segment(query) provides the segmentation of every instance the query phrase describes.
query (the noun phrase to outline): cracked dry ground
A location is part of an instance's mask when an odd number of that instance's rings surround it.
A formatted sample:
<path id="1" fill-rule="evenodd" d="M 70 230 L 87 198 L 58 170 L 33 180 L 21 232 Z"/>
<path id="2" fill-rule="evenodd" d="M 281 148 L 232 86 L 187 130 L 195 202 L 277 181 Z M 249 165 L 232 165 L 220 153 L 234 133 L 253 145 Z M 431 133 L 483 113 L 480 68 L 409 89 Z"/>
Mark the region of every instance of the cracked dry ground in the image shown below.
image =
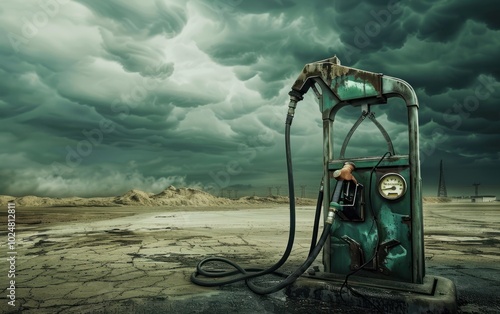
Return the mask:
<path id="1" fill-rule="evenodd" d="M 204 288 L 191 284 L 189 277 L 202 258 L 214 255 L 226 257 L 250 265 L 269 265 L 278 258 L 287 241 L 287 210 L 282 207 L 276 215 L 284 219 L 283 224 L 276 225 L 272 218 L 261 215 L 273 209 L 258 210 L 252 209 L 250 213 L 224 211 L 180 212 L 167 208 L 160 209 L 142 208 L 76 208 L 26 209 L 18 208 L 17 225 L 16 308 L 24 313 L 84 313 L 133 311 L 146 306 L 140 302 L 163 302 L 175 299 L 181 300 L 196 295 L 208 295 L 217 293 L 217 288 Z M 305 255 L 308 247 L 299 243 L 294 250 L 294 254 Z M 249 223 L 245 215 L 260 215 L 262 219 Z M 311 209 L 301 211 L 312 218 Z M 251 243 L 244 238 L 251 237 Z"/>
<path id="2" fill-rule="evenodd" d="M 500 203 L 449 203 L 424 206 L 424 234 L 427 274 L 435 274 L 452 279 L 457 287 L 459 309 L 461 313 L 500 313 L 500 231 L 498 227 L 500 223 Z"/>
<path id="3" fill-rule="evenodd" d="M 201 258 L 215 255 L 229 258 L 243 265 L 269 266 L 280 257 L 286 244 L 288 228 L 287 207 L 235 209 L 229 208 L 141 208 L 137 207 L 101 208 L 17 208 L 16 210 L 16 233 L 18 258 L 16 264 L 16 309 L 6 306 L 6 276 L 3 277 L 1 312 L 44 313 L 218 313 L 226 312 L 251 313 L 330 313 L 333 309 L 331 305 L 319 303 L 294 303 L 279 294 L 263 297 L 252 294 L 242 283 L 221 288 L 204 288 L 191 284 L 188 278 Z M 500 204 L 427 204 L 424 209 L 426 257 L 427 273 L 446 277 L 454 281 L 458 290 L 460 313 L 500 313 L 500 233 L 498 226 L 500 219 Z M 296 241 L 289 265 L 299 265 L 307 255 L 314 212 L 312 207 L 298 208 Z M 8 265 L 2 257 L 0 269 L 6 270 Z M 335 307 L 335 313 L 356 313 L 340 310 Z M 0 236 L 7 236 L 2 230 Z M 2 251 L 6 249 L 3 242 Z"/>

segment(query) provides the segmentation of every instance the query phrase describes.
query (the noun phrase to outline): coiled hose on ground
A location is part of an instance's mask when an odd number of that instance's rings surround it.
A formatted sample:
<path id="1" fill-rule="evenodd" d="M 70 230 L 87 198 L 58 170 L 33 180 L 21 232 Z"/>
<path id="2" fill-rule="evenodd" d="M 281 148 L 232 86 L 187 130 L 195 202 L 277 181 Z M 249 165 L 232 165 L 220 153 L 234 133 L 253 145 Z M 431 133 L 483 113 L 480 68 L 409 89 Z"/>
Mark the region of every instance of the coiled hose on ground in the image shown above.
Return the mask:
<path id="1" fill-rule="evenodd" d="M 197 265 L 196 270 L 191 276 L 191 281 L 197 285 L 206 286 L 219 286 L 233 283 L 244 280 L 249 288 L 249 289 L 258 294 L 268 294 L 276 292 L 291 284 L 309 268 L 316 258 L 324 245 L 327 239 L 331 229 L 328 223 L 324 228 L 320 240 L 316 243 L 317 234 L 318 234 L 321 206 L 323 198 L 323 188 L 321 187 L 318 197 L 313 233 L 309 255 L 303 264 L 290 274 L 286 275 L 277 271 L 287 260 L 292 250 L 294 241 L 296 225 L 295 200 L 293 172 L 290 143 L 290 133 L 296 102 L 291 102 L 285 125 L 285 139 L 289 197 L 289 213 L 290 225 L 288 241 L 285 251 L 280 260 L 270 267 L 266 269 L 252 268 L 244 268 L 230 260 L 219 257 L 211 257 L 204 259 Z M 269 274 L 275 274 L 286 278 L 274 285 L 266 287 L 259 286 L 252 282 L 251 279 Z M 232 266 L 235 270 L 210 270 L 204 269 L 204 265 L 210 263 L 223 263 Z"/>

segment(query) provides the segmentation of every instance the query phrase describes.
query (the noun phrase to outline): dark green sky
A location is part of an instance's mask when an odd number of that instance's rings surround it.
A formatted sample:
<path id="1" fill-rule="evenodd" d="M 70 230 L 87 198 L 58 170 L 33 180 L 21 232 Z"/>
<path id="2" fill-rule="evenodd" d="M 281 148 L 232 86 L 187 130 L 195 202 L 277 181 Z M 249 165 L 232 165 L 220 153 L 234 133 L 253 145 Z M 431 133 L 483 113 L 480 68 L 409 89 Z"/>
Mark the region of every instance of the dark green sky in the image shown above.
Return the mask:
<path id="1" fill-rule="evenodd" d="M 135 188 L 157 193 L 170 185 L 200 187 L 218 192 L 220 188 L 239 189 L 239 194 L 267 194 L 267 186 L 282 186 L 281 193 L 285 192 L 286 181 L 283 132 L 289 89 L 305 64 L 337 55 L 345 65 L 402 78 L 415 87 L 420 103 L 422 173 L 425 195 L 436 195 L 440 159 L 444 160 L 448 191 L 450 195 L 473 194 L 473 182 L 481 182 L 480 193 L 500 195 L 500 82 L 500 25 L 498 1 L 297 1 L 285 0 L 251 1 L 234 0 L 78 1 L 58 0 L 22 1 L 6 0 L 0 7 L 0 152 L 0 195 L 74 196 L 116 195 Z M 292 131 L 297 185 L 307 185 L 308 196 L 313 196 L 321 178 L 322 142 L 321 115 L 311 94 L 298 107 Z M 405 149 L 405 112 L 396 105 L 377 112 L 377 117 L 388 129 L 398 150 Z M 354 138 L 349 153 L 360 155 L 385 144 L 367 123 Z M 339 120 L 339 134 L 350 128 L 358 113 L 345 112 Z"/>

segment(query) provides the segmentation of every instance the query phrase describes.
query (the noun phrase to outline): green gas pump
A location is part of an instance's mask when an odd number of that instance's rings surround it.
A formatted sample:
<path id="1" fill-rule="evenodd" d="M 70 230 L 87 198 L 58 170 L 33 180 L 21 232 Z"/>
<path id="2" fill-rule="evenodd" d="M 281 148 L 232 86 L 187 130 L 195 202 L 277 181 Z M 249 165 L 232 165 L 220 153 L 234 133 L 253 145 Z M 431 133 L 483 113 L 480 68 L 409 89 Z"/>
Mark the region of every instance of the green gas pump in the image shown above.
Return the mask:
<path id="1" fill-rule="evenodd" d="M 323 153 L 324 171 L 323 178 L 325 193 L 323 208 L 330 208 L 336 212 L 337 219 L 333 223 L 330 237 L 326 244 L 323 256 L 325 271 L 342 275 L 359 270 L 367 276 L 412 283 L 422 283 L 425 273 L 424 256 L 422 202 L 419 154 L 418 101 L 413 88 L 403 80 L 376 73 L 369 72 L 342 66 L 337 57 L 306 65 L 292 88 L 291 97 L 299 100 L 311 87 L 318 98 L 323 121 Z M 403 99 L 408 112 L 409 153 L 404 155 L 396 155 L 391 139 L 385 129 L 376 119 L 372 111 L 373 107 L 387 105 L 387 100 L 392 97 L 399 97 Z M 373 122 L 375 131 L 379 130 L 387 144 L 387 152 L 384 156 L 345 158 L 346 149 L 358 126 L 367 118 Z M 361 111 L 359 117 L 350 130 L 337 153 L 334 149 L 334 134 L 333 130 L 337 114 L 345 107 L 358 107 Z M 340 176 L 341 172 L 352 175 L 354 180 L 345 180 Z"/>
<path id="2" fill-rule="evenodd" d="M 324 190 L 323 207 L 336 215 L 331 225 L 324 226 L 331 229 L 323 249 L 323 271 L 307 277 L 326 281 L 310 291 L 310 295 L 322 295 L 326 291 L 333 291 L 335 280 L 345 286 L 348 277 L 360 287 L 369 287 L 376 290 L 374 297 L 383 299 L 384 295 L 390 294 L 400 301 L 408 306 L 400 312 L 456 312 L 455 286 L 451 281 L 441 277 L 425 275 L 422 197 L 419 152 L 418 100 L 413 88 L 406 82 L 398 78 L 343 66 L 337 57 L 306 64 L 290 91 L 290 107 L 294 109 L 305 93 L 311 89 L 316 94 L 323 123 L 323 178 Z M 394 106 L 387 101 L 394 97 L 401 98 L 406 106 L 407 116 L 408 154 L 396 154 L 391 138 L 372 111 L 381 106 Z M 373 123 L 373 133 L 380 133 L 386 144 L 385 153 L 378 156 L 367 156 L 346 158 L 346 150 L 353 135 L 364 120 Z M 334 147 L 336 136 L 334 129 L 338 113 L 347 108 L 359 108 L 359 117 L 347 133 L 340 147 Z M 300 291 L 300 295 L 308 295 L 308 291 L 289 289 L 289 291 Z M 336 297 L 331 293 L 330 301 Z"/>

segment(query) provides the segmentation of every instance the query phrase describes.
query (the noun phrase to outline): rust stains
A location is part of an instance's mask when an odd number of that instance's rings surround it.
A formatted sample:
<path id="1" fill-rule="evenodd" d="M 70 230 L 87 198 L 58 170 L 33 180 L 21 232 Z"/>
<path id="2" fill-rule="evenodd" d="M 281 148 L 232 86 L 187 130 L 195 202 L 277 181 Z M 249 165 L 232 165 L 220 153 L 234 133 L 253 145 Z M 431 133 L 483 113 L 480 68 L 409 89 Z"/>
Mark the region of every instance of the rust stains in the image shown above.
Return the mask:
<path id="1" fill-rule="evenodd" d="M 360 70 L 340 65 L 340 62 L 336 56 L 329 59 L 307 64 L 304 68 L 292 87 L 293 89 L 303 93 L 307 92 L 308 88 L 313 84 L 312 79 L 314 78 L 318 78 L 323 80 L 327 86 L 332 86 L 332 82 L 338 77 L 351 76 L 361 81 L 374 87 L 379 94 L 382 94 L 381 85 L 381 75 L 379 74 Z M 333 87 L 332 91 L 336 92 L 339 82 L 337 82 L 335 87 Z M 340 80 L 341 83 L 344 80 Z"/>

